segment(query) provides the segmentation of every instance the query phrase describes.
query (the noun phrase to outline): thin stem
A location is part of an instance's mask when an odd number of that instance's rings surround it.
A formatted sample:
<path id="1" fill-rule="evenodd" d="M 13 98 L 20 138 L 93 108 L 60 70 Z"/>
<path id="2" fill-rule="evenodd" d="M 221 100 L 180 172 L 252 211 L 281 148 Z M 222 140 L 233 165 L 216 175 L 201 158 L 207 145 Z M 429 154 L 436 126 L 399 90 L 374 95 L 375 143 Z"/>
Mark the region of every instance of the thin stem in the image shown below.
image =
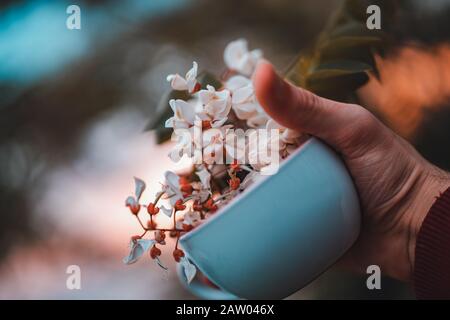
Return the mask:
<path id="1" fill-rule="evenodd" d="M 156 205 L 161 198 L 165 193 L 166 192 L 162 192 L 155 198 L 155 202 L 154 204 L 156 207 Z"/>
<path id="2" fill-rule="evenodd" d="M 176 229 L 176 214 L 177 210 L 173 209 L 173 229 Z"/>
<path id="3" fill-rule="evenodd" d="M 213 199 L 214 203 L 216 203 L 216 202 L 226 198 L 227 197 L 233 194 L 231 192 L 227 192 L 229 193 L 226 193 L 222 195 L 221 196 L 216 198 L 217 199 Z"/>
<path id="4" fill-rule="evenodd" d="M 169 232 L 173 231 L 181 233 L 184 232 L 188 232 L 182 229 L 173 229 L 161 228 L 157 228 L 153 230 L 156 231 L 160 231 Z"/>
<path id="5" fill-rule="evenodd" d="M 136 218 L 141 226 L 144 230 L 148 230 L 147 229 L 143 224 L 139 216 L 138 215 L 134 215 L 136 216 Z"/>
<path id="6" fill-rule="evenodd" d="M 140 238 L 144 237 L 147 233 L 149 230 L 145 230 L 141 236 L 140 234 Z"/>
<path id="7" fill-rule="evenodd" d="M 180 236 L 180 232 L 178 232 L 177 237 L 176 243 L 175 246 L 175 250 L 178 249 L 178 244 Z"/>

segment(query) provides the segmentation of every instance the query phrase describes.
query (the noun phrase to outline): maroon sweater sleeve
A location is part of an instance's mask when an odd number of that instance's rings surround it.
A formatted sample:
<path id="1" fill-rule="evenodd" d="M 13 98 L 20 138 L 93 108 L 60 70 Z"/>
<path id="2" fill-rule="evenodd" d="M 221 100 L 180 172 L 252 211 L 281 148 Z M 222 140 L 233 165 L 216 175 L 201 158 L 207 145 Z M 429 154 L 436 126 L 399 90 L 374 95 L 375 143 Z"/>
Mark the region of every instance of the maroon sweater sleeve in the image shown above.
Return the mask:
<path id="1" fill-rule="evenodd" d="M 414 286 L 417 298 L 422 299 L 450 299 L 450 187 L 445 192 L 438 197 L 425 218 L 419 232 L 416 243 L 415 256 L 414 279 Z"/>

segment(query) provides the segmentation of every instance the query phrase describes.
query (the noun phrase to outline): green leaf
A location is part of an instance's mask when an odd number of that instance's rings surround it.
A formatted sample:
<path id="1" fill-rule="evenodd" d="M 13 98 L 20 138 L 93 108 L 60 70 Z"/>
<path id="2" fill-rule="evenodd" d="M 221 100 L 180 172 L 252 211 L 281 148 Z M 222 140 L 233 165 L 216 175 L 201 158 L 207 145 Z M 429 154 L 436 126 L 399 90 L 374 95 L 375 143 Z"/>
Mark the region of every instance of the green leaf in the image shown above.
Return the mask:
<path id="1" fill-rule="evenodd" d="M 353 61 L 334 61 L 336 62 L 322 64 L 313 68 L 312 72 L 306 77 L 305 86 L 307 89 L 319 95 L 338 100 L 343 100 L 352 92 L 368 81 L 368 71 L 372 70 L 371 66 L 364 63 Z"/>
<path id="2" fill-rule="evenodd" d="M 340 25 L 335 27 L 336 28 L 331 29 L 327 35 L 327 39 L 332 39 L 341 37 L 346 36 L 373 36 L 383 38 L 387 37 L 383 31 L 375 29 L 373 30 L 368 29 L 365 23 L 362 23 L 355 20 L 349 20 L 345 23 Z"/>
<path id="3" fill-rule="evenodd" d="M 323 72 L 324 73 L 330 71 L 335 71 L 342 74 L 347 73 L 363 72 L 371 70 L 372 68 L 370 65 L 360 62 L 348 60 L 339 60 L 341 61 L 336 61 L 324 63 L 311 67 L 310 73 L 314 72 L 315 73 Z M 310 74 L 308 77 L 312 76 Z"/>
<path id="4" fill-rule="evenodd" d="M 310 67 L 312 63 L 312 59 L 310 56 L 304 55 L 305 56 L 300 56 L 295 64 L 293 65 L 285 72 L 284 77 L 294 84 L 298 86 L 304 86 L 305 75 L 307 74 Z"/>
<path id="5" fill-rule="evenodd" d="M 344 36 L 325 42 L 318 50 L 318 63 L 321 63 L 339 60 L 352 60 L 365 63 L 369 65 L 373 68 L 375 68 L 374 52 L 383 45 L 383 41 L 381 38 L 372 36 Z"/>
<path id="6" fill-rule="evenodd" d="M 367 14 L 366 12 L 368 5 L 371 5 L 364 0 L 346 0 L 345 7 L 346 10 L 350 16 L 354 19 L 358 21 L 365 22 L 367 18 Z"/>

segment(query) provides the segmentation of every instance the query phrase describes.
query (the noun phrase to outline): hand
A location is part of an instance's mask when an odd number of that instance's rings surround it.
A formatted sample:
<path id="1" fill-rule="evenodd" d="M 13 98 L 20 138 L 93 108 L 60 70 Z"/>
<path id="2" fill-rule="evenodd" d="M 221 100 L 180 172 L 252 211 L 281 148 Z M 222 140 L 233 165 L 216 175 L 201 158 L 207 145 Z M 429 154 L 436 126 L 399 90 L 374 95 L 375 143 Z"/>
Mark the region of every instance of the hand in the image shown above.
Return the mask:
<path id="1" fill-rule="evenodd" d="M 383 273 L 397 279 L 407 281 L 411 279 L 414 263 L 415 242 L 422 222 L 437 196 L 450 186 L 450 176 L 421 157 L 412 146 L 385 126 L 367 110 L 358 105 L 341 103 L 317 96 L 310 92 L 292 85 L 279 77 L 269 62 L 261 61 L 258 66 L 253 79 L 257 99 L 269 115 L 276 121 L 285 127 L 301 131 L 316 136 L 328 144 L 341 155 L 349 170 L 358 191 L 363 215 L 361 234 L 356 243 L 342 259 L 342 263 L 350 269 L 362 272 L 371 264 L 379 265 Z"/>

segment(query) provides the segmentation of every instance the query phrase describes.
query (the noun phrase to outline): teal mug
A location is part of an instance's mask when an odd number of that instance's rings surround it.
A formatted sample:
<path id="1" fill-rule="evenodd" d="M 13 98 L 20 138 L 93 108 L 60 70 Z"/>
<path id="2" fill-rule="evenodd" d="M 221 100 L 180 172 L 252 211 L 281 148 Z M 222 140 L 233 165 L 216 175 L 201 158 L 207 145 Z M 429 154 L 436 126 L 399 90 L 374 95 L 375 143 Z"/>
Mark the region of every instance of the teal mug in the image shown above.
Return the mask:
<path id="1" fill-rule="evenodd" d="M 359 235 L 361 215 L 357 193 L 351 178 L 344 164 L 337 154 L 315 137 L 311 138 L 282 163 L 276 174 L 264 177 L 246 190 L 202 225 L 180 238 L 180 243 L 189 258 L 207 278 L 211 280 L 228 297 L 238 297 L 250 299 L 279 299 L 284 298 L 304 287 L 336 262 L 352 245 Z M 206 288 L 194 280 L 193 284 L 187 287 L 194 293 L 204 298 L 214 298 L 222 295 L 211 288 Z"/>

